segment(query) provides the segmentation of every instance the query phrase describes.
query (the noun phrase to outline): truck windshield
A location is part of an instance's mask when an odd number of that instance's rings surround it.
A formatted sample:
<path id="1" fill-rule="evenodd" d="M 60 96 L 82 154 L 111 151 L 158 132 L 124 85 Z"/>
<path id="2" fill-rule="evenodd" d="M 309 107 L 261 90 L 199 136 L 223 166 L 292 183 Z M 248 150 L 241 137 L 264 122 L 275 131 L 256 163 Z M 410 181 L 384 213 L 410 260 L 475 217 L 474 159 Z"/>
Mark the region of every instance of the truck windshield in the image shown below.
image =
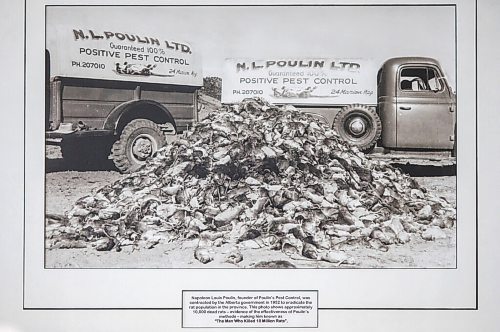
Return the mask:
<path id="1" fill-rule="evenodd" d="M 406 91 L 441 91 L 443 87 L 440 81 L 439 76 L 435 69 L 430 67 L 408 67 L 401 70 L 400 79 L 400 89 Z"/>

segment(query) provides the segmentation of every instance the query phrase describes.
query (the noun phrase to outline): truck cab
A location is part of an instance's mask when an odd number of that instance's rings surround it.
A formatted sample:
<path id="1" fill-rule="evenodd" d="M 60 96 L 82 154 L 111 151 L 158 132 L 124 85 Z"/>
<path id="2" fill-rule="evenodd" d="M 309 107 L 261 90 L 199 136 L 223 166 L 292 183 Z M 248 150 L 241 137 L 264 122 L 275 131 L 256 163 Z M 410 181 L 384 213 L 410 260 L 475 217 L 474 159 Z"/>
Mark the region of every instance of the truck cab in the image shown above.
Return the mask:
<path id="1" fill-rule="evenodd" d="M 379 145 L 388 150 L 414 150 L 450 152 L 455 148 L 456 109 L 456 97 L 448 83 L 438 62 L 432 58 L 416 57 L 390 58 L 383 64 L 377 75 L 377 105 L 382 127 Z"/>

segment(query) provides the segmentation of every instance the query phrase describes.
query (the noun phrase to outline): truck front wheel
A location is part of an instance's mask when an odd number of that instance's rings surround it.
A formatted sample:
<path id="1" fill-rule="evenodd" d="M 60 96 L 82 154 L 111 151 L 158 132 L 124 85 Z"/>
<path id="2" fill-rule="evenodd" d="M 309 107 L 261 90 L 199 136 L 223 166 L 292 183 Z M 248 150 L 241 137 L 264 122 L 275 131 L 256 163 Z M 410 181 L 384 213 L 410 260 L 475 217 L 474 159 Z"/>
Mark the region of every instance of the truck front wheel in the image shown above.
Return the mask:
<path id="1" fill-rule="evenodd" d="M 381 122 L 379 116 L 373 108 L 363 105 L 355 104 L 344 107 L 336 116 L 333 122 L 333 128 L 339 135 L 343 139 L 352 145 L 357 147 L 364 152 L 374 146 L 381 134 Z"/>
<path id="2" fill-rule="evenodd" d="M 155 123 L 149 120 L 143 119 L 135 119 L 125 126 L 119 138 L 114 144 L 112 150 L 112 156 L 115 166 L 122 172 L 132 172 L 136 170 L 145 163 L 146 160 L 150 157 L 160 148 L 166 143 L 165 137 L 159 126 Z"/>

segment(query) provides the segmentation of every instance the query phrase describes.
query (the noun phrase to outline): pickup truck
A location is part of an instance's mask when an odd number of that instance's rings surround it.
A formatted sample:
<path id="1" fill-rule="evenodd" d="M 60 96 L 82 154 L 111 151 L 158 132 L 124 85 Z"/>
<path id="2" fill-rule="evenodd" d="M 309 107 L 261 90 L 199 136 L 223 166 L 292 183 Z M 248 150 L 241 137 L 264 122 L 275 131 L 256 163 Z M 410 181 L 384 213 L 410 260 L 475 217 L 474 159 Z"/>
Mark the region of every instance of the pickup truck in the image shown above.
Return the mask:
<path id="1" fill-rule="evenodd" d="M 250 95 L 264 98 L 276 104 L 291 104 L 302 110 L 316 115 L 332 126 L 343 139 L 374 157 L 418 164 L 451 165 L 456 164 L 456 96 L 448 82 L 438 61 L 427 57 L 399 57 L 387 59 L 378 70 L 369 60 L 328 58 L 306 59 L 275 59 L 265 60 L 231 59 L 226 60 L 222 87 L 222 103 L 235 103 Z"/>
<path id="2" fill-rule="evenodd" d="M 198 114 L 197 97 L 199 88 L 204 84 L 199 56 L 190 44 L 169 38 L 162 38 L 162 31 L 151 31 L 144 33 L 97 28 L 75 23 L 74 26 L 55 24 L 47 24 L 46 59 L 46 84 L 45 127 L 47 144 L 60 145 L 64 160 L 74 169 L 90 169 L 110 156 L 117 168 L 122 172 L 130 172 L 136 170 L 166 142 L 166 134 L 180 133 L 197 121 Z"/>

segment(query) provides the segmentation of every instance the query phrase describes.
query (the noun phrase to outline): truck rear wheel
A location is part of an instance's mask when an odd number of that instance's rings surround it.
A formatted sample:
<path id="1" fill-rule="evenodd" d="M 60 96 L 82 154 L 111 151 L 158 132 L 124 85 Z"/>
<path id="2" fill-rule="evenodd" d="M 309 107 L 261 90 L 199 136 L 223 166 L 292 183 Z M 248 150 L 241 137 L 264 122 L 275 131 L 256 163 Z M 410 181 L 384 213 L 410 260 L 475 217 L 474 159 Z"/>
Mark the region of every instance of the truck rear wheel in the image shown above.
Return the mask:
<path id="1" fill-rule="evenodd" d="M 363 105 L 355 104 L 344 107 L 336 116 L 333 122 L 333 128 L 340 136 L 343 139 L 352 145 L 357 147 L 364 152 L 374 146 L 381 134 L 381 122 L 379 116 L 373 108 Z"/>
<path id="2" fill-rule="evenodd" d="M 135 119 L 125 126 L 119 138 L 114 144 L 112 148 L 112 156 L 115 166 L 122 172 L 132 172 L 136 170 L 145 163 L 147 159 L 166 143 L 165 137 L 159 126 L 155 123 L 149 120 L 143 119 Z"/>

